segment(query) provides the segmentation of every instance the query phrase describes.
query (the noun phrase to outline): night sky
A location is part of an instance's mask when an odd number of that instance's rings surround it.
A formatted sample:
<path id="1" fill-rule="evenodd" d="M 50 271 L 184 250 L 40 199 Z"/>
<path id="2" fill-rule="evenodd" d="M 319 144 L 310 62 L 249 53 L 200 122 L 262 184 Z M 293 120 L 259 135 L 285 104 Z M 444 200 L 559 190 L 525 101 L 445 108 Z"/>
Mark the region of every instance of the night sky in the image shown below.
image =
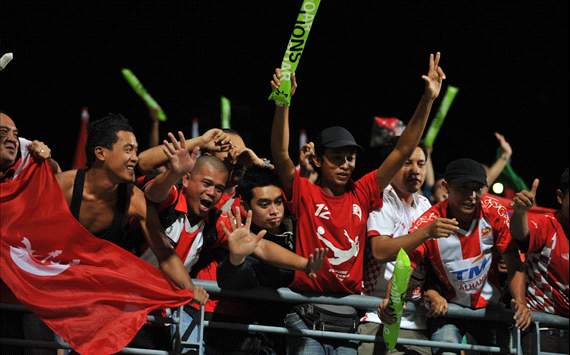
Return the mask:
<path id="1" fill-rule="evenodd" d="M 292 109 L 292 150 L 296 148 L 298 129 L 306 127 L 311 137 L 327 126 L 342 125 L 351 130 L 362 145 L 368 145 L 373 116 L 397 116 L 407 123 L 423 90 L 422 74 L 426 73 L 430 50 L 443 52 L 442 66 L 448 77 L 448 82 L 461 90 L 436 143 L 434 158 L 438 172 L 454 158 L 469 157 L 490 165 L 498 147 L 494 131 L 503 133 L 514 147 L 513 167 L 530 184 L 535 176 L 543 178 L 538 201 L 554 208 L 553 193 L 562 170 L 568 165 L 568 1 L 427 1 L 323 0 L 298 72 L 300 87 Z M 119 69 L 130 67 L 168 114 L 170 120 L 161 126 L 162 137 L 170 130 L 183 128 L 190 135 L 191 118 L 200 117 L 202 130 L 219 125 L 219 96 L 226 95 L 233 103 L 233 127 L 243 132 L 248 142 L 262 156 L 268 156 L 272 106 L 267 99 L 272 70 L 280 64 L 301 0 L 253 0 L 107 1 L 0 1 L 0 54 L 14 51 L 15 59 L 0 75 L 0 107 L 12 114 L 24 138 L 45 140 L 64 167 L 70 167 L 78 131 L 81 106 L 88 106 L 93 120 L 109 112 L 121 112 L 133 122 L 142 149 L 147 145 L 149 120 L 144 104 L 125 83 Z M 358 175 L 378 164 L 375 150 L 363 155 Z"/>

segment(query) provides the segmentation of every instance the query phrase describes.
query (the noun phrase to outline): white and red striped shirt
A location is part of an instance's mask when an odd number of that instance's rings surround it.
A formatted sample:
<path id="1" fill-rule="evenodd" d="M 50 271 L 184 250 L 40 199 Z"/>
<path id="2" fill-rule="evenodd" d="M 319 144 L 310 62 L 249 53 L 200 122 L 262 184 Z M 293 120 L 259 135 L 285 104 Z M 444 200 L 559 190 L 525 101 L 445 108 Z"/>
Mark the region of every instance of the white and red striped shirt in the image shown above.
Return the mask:
<path id="1" fill-rule="evenodd" d="M 416 265 L 425 258 L 429 259 L 430 263 L 441 286 L 442 296 L 449 301 L 466 307 L 479 308 L 485 308 L 488 303 L 496 303 L 500 297 L 497 285 L 496 265 L 497 261 L 492 257 L 495 251 L 505 253 L 511 241 L 511 236 L 509 228 L 509 218 L 507 208 L 500 204 L 498 200 L 485 195 L 481 201 L 476 217 L 468 231 L 460 230 L 458 234 L 446 238 L 429 240 L 425 242 L 411 255 L 412 263 Z M 410 232 L 430 224 L 439 218 L 447 218 L 448 200 L 434 206 L 415 222 Z"/>
<path id="2" fill-rule="evenodd" d="M 541 311 L 559 315 L 569 318 L 569 243 L 564 229 L 555 217 L 551 215 L 543 215 L 529 214 L 528 221 L 530 233 L 526 267 L 528 283 L 527 296 L 527 302 L 530 308 L 535 311 Z"/>

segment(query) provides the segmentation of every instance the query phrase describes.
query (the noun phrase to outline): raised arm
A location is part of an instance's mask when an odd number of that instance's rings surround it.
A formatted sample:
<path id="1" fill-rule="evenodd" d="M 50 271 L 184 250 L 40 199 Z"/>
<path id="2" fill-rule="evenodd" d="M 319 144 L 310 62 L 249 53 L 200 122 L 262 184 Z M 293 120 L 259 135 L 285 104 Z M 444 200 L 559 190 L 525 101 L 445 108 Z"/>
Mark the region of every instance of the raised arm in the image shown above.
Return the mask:
<path id="1" fill-rule="evenodd" d="M 506 166 L 510 159 L 512 155 L 512 149 L 510 145 L 506 140 L 502 134 L 494 133 L 500 145 L 500 155 L 495 162 L 489 169 L 487 176 L 487 182 L 488 186 L 492 185 L 500 175 Z"/>
<path id="2" fill-rule="evenodd" d="M 514 211 L 510 223 L 510 229 L 512 237 L 514 240 L 520 243 L 527 243 L 530 235 L 530 230 L 528 224 L 528 218 L 527 211 L 535 205 L 536 194 L 540 181 L 536 178 L 533 183 L 531 191 L 522 191 L 516 194 L 515 198 L 513 200 L 513 205 Z"/>
<path id="3" fill-rule="evenodd" d="M 271 149 L 274 162 L 284 190 L 288 198 L 291 198 L 292 194 L 293 181 L 295 172 L 295 166 L 289 155 L 289 141 L 290 137 L 289 124 L 289 106 L 281 106 L 276 104 L 272 129 L 271 144 Z M 275 73 L 271 82 L 272 89 L 280 88 L 281 69 L 276 69 Z M 296 77 L 294 73 L 292 76 L 292 91 L 291 95 L 294 95 L 297 87 Z"/>
<path id="4" fill-rule="evenodd" d="M 231 149 L 231 139 L 226 133 L 219 129 L 213 129 L 208 131 L 203 135 L 199 137 L 187 140 L 185 142 L 186 149 L 191 153 L 196 148 L 208 147 L 209 150 L 212 150 L 212 141 L 219 151 L 225 151 Z M 163 146 L 157 146 L 140 153 L 139 158 L 138 167 L 142 174 L 150 174 L 155 171 L 156 168 L 163 166 L 168 163 L 169 157 L 164 153 Z"/>
<path id="5" fill-rule="evenodd" d="M 532 314 L 527 305 L 526 298 L 526 277 L 523 265 L 520 260 L 520 257 L 517 249 L 511 244 L 511 245 L 505 254 L 503 254 L 504 259 L 507 266 L 508 276 L 508 281 L 510 292 L 512 296 L 512 304 L 515 312 L 514 317 L 516 327 L 524 331 L 524 330 L 528 329 L 532 322 Z"/>
<path id="6" fill-rule="evenodd" d="M 156 203 L 160 203 L 164 201 L 168 198 L 171 189 L 184 175 L 192 170 L 196 161 L 199 148 L 195 148 L 191 155 L 186 148 L 186 141 L 182 132 L 178 132 L 180 140 L 178 141 L 172 133 L 169 133 L 170 143 L 165 140 L 162 146 L 163 154 L 168 158 L 167 169 L 154 180 L 145 187 L 145 197 L 152 202 Z"/>
<path id="7" fill-rule="evenodd" d="M 421 77 L 425 82 L 425 90 L 422 96 L 414 114 L 408 124 L 407 127 L 398 141 L 397 145 L 380 167 L 377 174 L 377 180 L 380 190 L 383 191 L 389 184 L 394 176 L 413 152 L 418 145 L 423 134 L 433 103 L 440 93 L 445 75 L 443 71 L 439 66 L 441 55 L 439 52 L 435 55 L 431 54 L 429 62 L 429 72 Z"/>

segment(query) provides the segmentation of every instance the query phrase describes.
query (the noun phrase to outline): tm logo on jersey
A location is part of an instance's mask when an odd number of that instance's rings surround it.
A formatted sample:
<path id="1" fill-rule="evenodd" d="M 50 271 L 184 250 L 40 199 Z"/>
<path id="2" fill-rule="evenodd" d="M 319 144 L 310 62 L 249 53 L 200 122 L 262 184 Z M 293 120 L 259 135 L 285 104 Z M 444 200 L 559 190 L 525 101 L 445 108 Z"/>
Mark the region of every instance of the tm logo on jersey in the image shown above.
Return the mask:
<path id="1" fill-rule="evenodd" d="M 316 211 L 315 216 L 319 217 L 325 220 L 330 220 L 331 218 L 331 213 L 328 207 L 324 204 L 317 204 L 316 206 L 317 210 Z"/>
<path id="2" fill-rule="evenodd" d="M 491 255 L 488 257 L 483 257 L 480 265 L 475 265 L 470 268 L 453 271 L 452 269 L 451 273 L 455 275 L 458 281 L 466 281 L 474 279 L 480 276 L 485 272 L 487 267 L 492 259 Z"/>

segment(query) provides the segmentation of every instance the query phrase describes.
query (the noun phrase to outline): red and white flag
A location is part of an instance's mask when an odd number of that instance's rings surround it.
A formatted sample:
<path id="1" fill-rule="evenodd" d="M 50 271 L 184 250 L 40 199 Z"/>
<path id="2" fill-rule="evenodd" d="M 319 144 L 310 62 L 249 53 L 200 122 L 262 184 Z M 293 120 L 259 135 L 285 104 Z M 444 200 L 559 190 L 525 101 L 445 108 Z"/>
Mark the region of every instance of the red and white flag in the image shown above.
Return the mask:
<path id="1" fill-rule="evenodd" d="M 150 311 L 160 308 L 177 307 L 190 301 L 193 295 L 190 291 L 177 289 L 159 270 L 113 244 L 93 236 L 71 215 L 54 176 L 46 162 L 40 165 L 32 161 L 16 180 L 0 184 L 0 277 L 22 303 L 38 315 L 53 331 L 61 336 L 80 354 L 110 354 L 118 352 L 128 344 L 144 324 Z"/>

